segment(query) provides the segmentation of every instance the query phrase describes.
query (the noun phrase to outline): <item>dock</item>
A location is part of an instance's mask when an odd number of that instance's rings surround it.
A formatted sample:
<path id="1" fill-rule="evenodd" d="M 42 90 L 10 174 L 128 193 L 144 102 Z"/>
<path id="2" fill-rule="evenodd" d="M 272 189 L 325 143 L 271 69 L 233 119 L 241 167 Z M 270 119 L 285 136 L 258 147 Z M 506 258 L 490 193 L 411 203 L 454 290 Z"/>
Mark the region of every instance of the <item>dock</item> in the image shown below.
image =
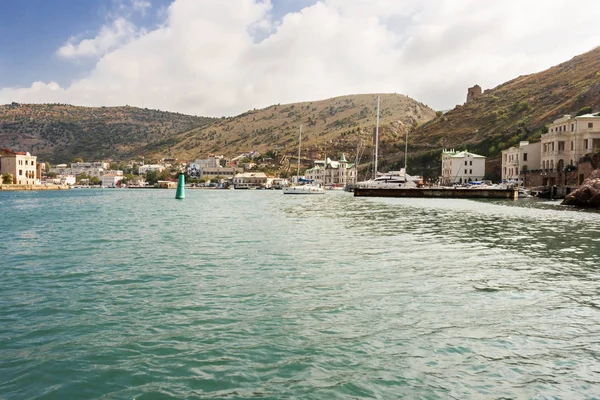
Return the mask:
<path id="1" fill-rule="evenodd" d="M 468 199 L 502 199 L 513 200 L 518 199 L 518 189 L 511 189 L 481 188 L 476 189 L 466 188 L 443 188 L 388 188 L 384 189 L 376 188 L 354 188 L 354 197 L 396 197 L 419 198 L 449 198 Z"/>

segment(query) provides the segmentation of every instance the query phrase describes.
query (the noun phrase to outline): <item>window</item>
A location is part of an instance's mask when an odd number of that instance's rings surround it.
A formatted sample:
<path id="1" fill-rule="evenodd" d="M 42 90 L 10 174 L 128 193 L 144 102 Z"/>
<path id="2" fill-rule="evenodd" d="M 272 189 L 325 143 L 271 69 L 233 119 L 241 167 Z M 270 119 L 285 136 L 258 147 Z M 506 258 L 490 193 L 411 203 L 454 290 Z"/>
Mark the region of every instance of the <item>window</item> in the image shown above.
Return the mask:
<path id="1" fill-rule="evenodd" d="M 469 174 L 472 174 L 472 169 L 470 169 L 469 172 Z"/>
<path id="2" fill-rule="evenodd" d="M 23 170 L 19 170 L 19 175 L 22 176 L 23 174 Z"/>
<path id="3" fill-rule="evenodd" d="M 574 143 L 572 140 L 570 143 L 570 150 L 573 151 L 574 147 Z"/>
<path id="4" fill-rule="evenodd" d="M 586 138 L 584 141 L 584 148 L 587 149 L 588 149 L 588 141 Z"/>
<path id="5" fill-rule="evenodd" d="M 588 128 L 593 128 L 593 123 L 591 122 L 589 123 L 588 124 Z"/>
<path id="6" fill-rule="evenodd" d="M 464 172 L 465 176 L 467 173 L 467 169 L 465 169 Z"/>
<path id="7" fill-rule="evenodd" d="M 528 160 L 528 156 L 527 153 L 523 153 L 523 161 L 527 161 Z"/>
<path id="8" fill-rule="evenodd" d="M 565 142 L 563 141 L 559 141 L 558 144 L 558 150 L 560 151 L 564 151 L 565 147 Z"/>
<path id="9" fill-rule="evenodd" d="M 465 165 L 467 165 L 467 161 L 465 160 L 464 164 L 465 162 Z"/>
<path id="10" fill-rule="evenodd" d="M 472 166 L 472 161 L 470 161 L 470 165 Z"/>

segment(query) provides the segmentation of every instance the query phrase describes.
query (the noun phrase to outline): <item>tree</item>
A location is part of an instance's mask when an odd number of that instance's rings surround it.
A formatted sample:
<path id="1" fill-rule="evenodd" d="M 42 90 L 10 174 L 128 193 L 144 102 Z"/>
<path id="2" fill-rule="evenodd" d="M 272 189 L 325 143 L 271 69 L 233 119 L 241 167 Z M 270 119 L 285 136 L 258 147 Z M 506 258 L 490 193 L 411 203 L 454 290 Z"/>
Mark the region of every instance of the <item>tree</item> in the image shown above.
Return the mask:
<path id="1" fill-rule="evenodd" d="M 2 183 L 5 184 L 12 184 L 13 182 L 13 175 L 9 173 L 6 173 L 2 175 Z"/>
<path id="2" fill-rule="evenodd" d="M 84 162 L 84 160 L 82 158 L 78 157 L 76 159 L 75 157 L 72 161 L 72 163 Z"/>
<path id="3" fill-rule="evenodd" d="M 100 185 L 101 181 L 100 180 L 97 176 L 94 176 L 90 178 L 90 184 L 93 185 Z"/>
<path id="4" fill-rule="evenodd" d="M 158 180 L 160 180 L 159 175 L 160 175 L 159 171 L 155 170 L 148 170 L 146 174 L 146 180 L 149 184 L 153 185 L 153 184 L 157 183 Z"/>

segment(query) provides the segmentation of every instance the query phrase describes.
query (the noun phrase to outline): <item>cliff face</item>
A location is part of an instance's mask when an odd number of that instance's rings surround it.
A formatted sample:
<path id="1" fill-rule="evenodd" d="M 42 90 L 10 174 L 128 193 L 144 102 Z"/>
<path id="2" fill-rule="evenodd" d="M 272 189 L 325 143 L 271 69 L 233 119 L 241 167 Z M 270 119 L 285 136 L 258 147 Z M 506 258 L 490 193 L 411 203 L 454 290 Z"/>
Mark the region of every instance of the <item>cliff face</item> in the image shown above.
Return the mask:
<path id="1" fill-rule="evenodd" d="M 568 195 L 561 204 L 566 205 L 570 205 L 584 207 L 589 207 L 600 208 L 600 170 L 596 169 L 592 173 L 583 183 L 580 187 Z"/>

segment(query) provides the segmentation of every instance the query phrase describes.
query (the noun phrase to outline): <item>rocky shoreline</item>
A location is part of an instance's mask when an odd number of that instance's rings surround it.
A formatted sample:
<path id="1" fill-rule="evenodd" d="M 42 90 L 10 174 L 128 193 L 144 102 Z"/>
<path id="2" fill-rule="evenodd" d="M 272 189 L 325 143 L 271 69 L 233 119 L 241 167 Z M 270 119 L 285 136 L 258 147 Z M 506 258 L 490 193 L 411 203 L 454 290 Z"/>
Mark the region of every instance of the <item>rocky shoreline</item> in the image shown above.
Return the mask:
<path id="1" fill-rule="evenodd" d="M 587 179 L 585 179 L 581 186 L 566 196 L 561 204 L 583 207 L 587 207 L 600 208 L 600 170 L 594 170 Z"/>

